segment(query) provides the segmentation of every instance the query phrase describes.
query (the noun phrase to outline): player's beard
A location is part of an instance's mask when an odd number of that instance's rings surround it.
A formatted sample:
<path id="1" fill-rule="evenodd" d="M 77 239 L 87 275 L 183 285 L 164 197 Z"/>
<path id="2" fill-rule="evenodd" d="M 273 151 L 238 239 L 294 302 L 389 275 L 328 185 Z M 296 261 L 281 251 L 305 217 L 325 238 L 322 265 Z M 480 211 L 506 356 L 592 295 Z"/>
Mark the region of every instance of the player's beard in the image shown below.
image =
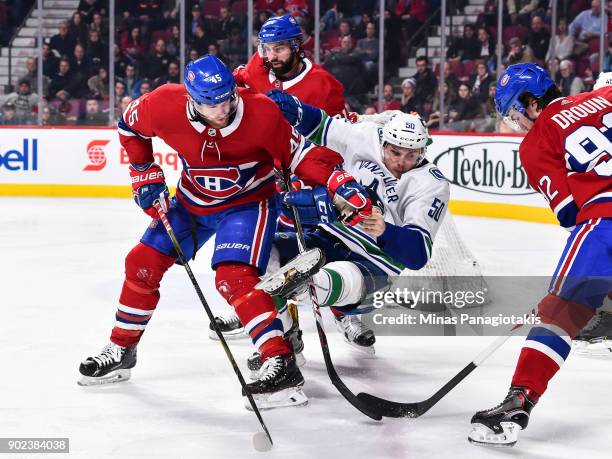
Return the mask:
<path id="1" fill-rule="evenodd" d="M 270 67 L 276 76 L 280 78 L 286 77 L 288 73 L 289 73 L 299 64 L 299 60 L 294 52 L 292 53 L 291 58 L 285 62 L 278 60 L 273 61 L 269 61 Z M 277 67 L 273 66 L 273 62 L 276 63 L 280 63 L 281 65 Z"/>

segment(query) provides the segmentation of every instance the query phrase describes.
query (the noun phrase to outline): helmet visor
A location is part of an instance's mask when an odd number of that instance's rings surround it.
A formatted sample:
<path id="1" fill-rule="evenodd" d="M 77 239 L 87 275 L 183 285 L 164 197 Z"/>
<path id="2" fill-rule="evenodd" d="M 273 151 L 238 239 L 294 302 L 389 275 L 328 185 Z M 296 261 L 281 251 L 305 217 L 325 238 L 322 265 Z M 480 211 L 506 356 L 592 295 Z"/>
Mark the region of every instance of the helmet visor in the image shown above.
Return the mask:
<path id="1" fill-rule="evenodd" d="M 530 129 L 534 122 L 528 118 L 524 113 L 524 109 L 515 107 L 512 107 L 508 112 L 506 116 L 502 117 L 504 122 L 515 132 L 526 132 Z"/>
<path id="2" fill-rule="evenodd" d="M 234 93 L 230 98 L 218 104 L 211 105 L 198 103 L 190 97 L 189 100 L 194 111 L 203 119 L 216 125 L 223 125 L 228 121 L 230 116 L 236 111 L 239 99 L 237 93 Z"/>

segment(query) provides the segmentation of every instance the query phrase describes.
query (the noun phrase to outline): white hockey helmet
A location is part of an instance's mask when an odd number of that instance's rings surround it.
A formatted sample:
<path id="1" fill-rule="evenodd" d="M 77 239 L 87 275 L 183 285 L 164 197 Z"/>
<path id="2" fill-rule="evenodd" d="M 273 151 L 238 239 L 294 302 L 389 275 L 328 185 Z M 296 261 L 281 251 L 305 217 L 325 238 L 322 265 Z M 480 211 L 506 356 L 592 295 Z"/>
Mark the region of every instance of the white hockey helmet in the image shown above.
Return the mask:
<path id="1" fill-rule="evenodd" d="M 426 146 L 431 143 L 427 128 L 423 121 L 418 114 L 414 113 L 409 114 L 401 112 L 393 115 L 383 126 L 382 131 L 381 145 L 383 159 L 384 161 L 384 146 L 388 143 L 404 148 L 421 149 L 421 153 L 418 160 L 417 165 L 420 164 L 425 157 L 426 151 Z"/>
<path id="2" fill-rule="evenodd" d="M 592 90 L 596 90 L 602 88 L 600 87 L 608 86 L 612 85 L 612 72 L 601 72 Z"/>

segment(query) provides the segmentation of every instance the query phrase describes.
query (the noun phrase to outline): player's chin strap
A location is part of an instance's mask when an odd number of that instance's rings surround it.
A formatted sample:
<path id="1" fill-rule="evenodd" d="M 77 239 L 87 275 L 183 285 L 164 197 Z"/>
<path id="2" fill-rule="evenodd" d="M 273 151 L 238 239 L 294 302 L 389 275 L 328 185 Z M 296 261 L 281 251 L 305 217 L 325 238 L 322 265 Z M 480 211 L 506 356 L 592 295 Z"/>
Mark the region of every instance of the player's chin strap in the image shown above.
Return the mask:
<path id="1" fill-rule="evenodd" d="M 243 392 L 246 396 L 264 432 L 272 445 L 273 443 L 272 438 L 257 406 L 249 390 L 242 374 L 228 345 L 210 308 L 181 248 L 177 238 L 167 216 L 168 209 L 163 192 L 159 199 L 155 201 L 154 206 L 177 254 L 179 260 L 184 267 L 190 279 L 199 299 L 207 314 L 211 325 L 216 333 L 223 348 L 242 387 Z"/>

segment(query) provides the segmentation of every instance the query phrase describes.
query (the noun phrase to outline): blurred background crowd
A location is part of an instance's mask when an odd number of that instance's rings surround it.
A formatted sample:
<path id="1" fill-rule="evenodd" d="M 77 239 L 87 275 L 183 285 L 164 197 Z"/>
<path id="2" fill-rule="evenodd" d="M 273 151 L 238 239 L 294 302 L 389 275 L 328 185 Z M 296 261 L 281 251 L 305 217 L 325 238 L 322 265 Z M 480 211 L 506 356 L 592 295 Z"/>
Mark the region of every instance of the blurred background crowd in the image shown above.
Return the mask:
<path id="1" fill-rule="evenodd" d="M 344 85 L 348 110 L 366 114 L 389 109 L 418 112 L 433 130 L 439 128 L 442 120 L 445 130 L 486 132 L 505 131 L 496 116 L 494 102 L 496 75 L 499 69 L 498 50 L 501 54 L 501 68 L 517 62 L 535 62 L 547 67 L 566 96 L 590 89 L 600 71 L 612 71 L 612 44 L 608 30 L 610 3 L 595 0 L 503 0 L 502 47 L 497 46 L 498 0 L 447 0 L 447 24 L 441 27 L 441 0 L 386 0 L 384 4 L 384 84 L 379 89 L 379 0 L 320 0 L 319 48 L 315 51 L 314 22 L 314 0 L 254 0 L 253 47 L 248 50 L 247 0 L 185 0 L 185 62 L 207 53 L 217 55 L 232 68 L 247 62 L 257 43 L 256 36 L 262 23 L 272 15 L 294 14 L 303 31 L 303 47 L 308 57 L 315 58 Z M 109 0 L 44 0 L 42 62 L 38 62 L 36 0 L 0 0 L 0 125 L 37 125 L 39 100 L 42 96 L 42 120 L 44 125 L 110 125 L 109 108 L 112 104 L 117 117 L 131 100 L 165 83 L 181 83 L 179 2 L 174 0 L 129 0 L 115 1 L 115 31 L 109 31 Z M 552 2 L 556 1 L 555 46 L 551 46 Z M 605 39 L 603 66 L 600 70 L 600 37 Z M 38 88 L 38 66 L 42 64 L 43 84 Z M 114 46 L 110 60 L 109 33 L 114 33 Z M 109 65 L 114 67 L 114 81 L 109 81 Z M 440 47 L 442 33 L 447 41 L 444 51 Z M 110 100 L 109 84 L 114 85 L 114 99 Z M 438 84 L 440 76 L 444 78 L 442 96 Z M 605 15 L 603 32 L 601 14 Z M 441 98 L 445 107 L 441 114 Z"/>

